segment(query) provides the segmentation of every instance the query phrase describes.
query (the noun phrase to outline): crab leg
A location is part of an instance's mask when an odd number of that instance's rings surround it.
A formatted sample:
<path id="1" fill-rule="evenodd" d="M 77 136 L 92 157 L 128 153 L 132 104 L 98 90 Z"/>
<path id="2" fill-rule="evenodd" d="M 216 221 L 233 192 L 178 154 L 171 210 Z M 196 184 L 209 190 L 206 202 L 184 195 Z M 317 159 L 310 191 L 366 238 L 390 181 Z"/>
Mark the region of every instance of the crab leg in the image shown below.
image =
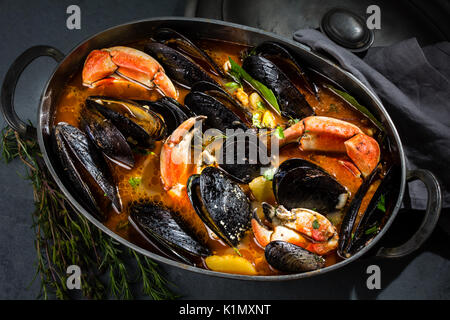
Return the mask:
<path id="1" fill-rule="evenodd" d="M 363 176 L 367 176 L 374 170 L 378 163 L 380 158 L 380 149 L 376 140 L 365 134 L 355 125 L 348 122 L 333 118 L 320 116 L 312 116 L 306 118 L 290 127 L 284 130 L 284 138 L 279 141 L 279 145 L 282 146 L 289 143 L 298 141 L 302 150 L 346 153 L 362 174 Z"/>
<path id="2" fill-rule="evenodd" d="M 283 225 L 274 226 L 273 230 L 270 230 L 263 225 L 261 223 L 257 218 L 253 218 L 251 222 L 254 236 L 258 243 L 263 247 L 264 247 L 273 241 L 280 240 L 294 244 L 316 254 L 323 255 L 337 248 L 338 244 L 338 235 L 336 231 L 328 240 L 321 242 L 316 242 L 307 238 L 297 231 Z"/>
<path id="3" fill-rule="evenodd" d="M 347 154 L 352 160 L 359 169 L 363 175 L 363 176 L 367 176 L 374 170 L 378 163 L 380 158 L 380 149 L 379 145 L 376 140 L 371 137 L 361 133 L 344 142 Z"/>
<path id="4" fill-rule="evenodd" d="M 198 121 L 202 121 L 207 118 L 204 116 L 196 116 L 188 119 L 179 126 L 167 139 L 162 148 L 160 160 L 160 169 L 162 181 L 165 189 L 170 194 L 179 197 L 184 197 L 184 192 L 183 191 L 186 187 L 187 179 L 193 174 L 197 173 L 197 166 L 196 161 L 190 159 L 191 153 L 191 145 L 193 137 L 200 129 L 195 126 Z"/>
<path id="5" fill-rule="evenodd" d="M 156 85 L 165 95 L 177 99 L 178 93 L 172 82 L 166 75 L 162 66 L 154 58 L 139 50 L 127 47 L 118 46 L 105 49 L 92 51 L 86 59 L 82 74 L 83 84 L 87 86 L 94 87 L 103 83 L 102 80 L 116 73 L 127 80 L 138 83 L 147 88 L 151 88 Z"/>

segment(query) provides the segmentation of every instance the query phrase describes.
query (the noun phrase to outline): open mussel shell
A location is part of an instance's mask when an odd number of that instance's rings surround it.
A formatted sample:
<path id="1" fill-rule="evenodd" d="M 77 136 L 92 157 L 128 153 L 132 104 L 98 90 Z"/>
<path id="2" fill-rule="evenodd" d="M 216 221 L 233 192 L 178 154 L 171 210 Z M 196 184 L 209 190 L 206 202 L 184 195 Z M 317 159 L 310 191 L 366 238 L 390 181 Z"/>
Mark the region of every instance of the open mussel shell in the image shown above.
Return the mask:
<path id="1" fill-rule="evenodd" d="M 204 124 L 209 128 L 215 128 L 225 133 L 227 129 L 234 129 L 232 130 L 241 129 L 246 130 L 248 128 L 241 119 L 221 102 L 215 98 L 205 93 L 196 91 L 194 92 L 191 91 L 185 98 L 184 102 L 187 107 L 198 116 L 202 115 L 207 117 Z"/>
<path id="2" fill-rule="evenodd" d="M 258 55 L 251 55 L 244 59 L 242 67 L 246 71 L 256 80 L 262 83 L 272 90 L 276 97 L 281 111 L 282 116 L 287 118 L 302 119 L 308 116 L 314 115 L 314 111 L 305 98 L 281 69 L 276 66 L 273 62 L 262 56 Z"/>
<path id="3" fill-rule="evenodd" d="M 205 81 L 214 82 L 214 80 L 209 76 L 205 70 L 189 57 L 174 49 L 166 45 L 155 42 L 150 42 L 145 46 L 144 51 L 156 59 L 164 67 L 165 71 L 171 80 L 175 81 L 181 85 L 191 89 L 193 84 L 199 81 Z"/>
<path id="4" fill-rule="evenodd" d="M 205 93 L 215 98 L 225 105 L 231 110 L 237 114 L 243 114 L 241 115 L 251 121 L 252 115 L 251 111 L 243 106 L 226 91 L 221 87 L 218 84 L 205 81 L 201 81 L 194 84 L 191 89 L 192 92 L 196 91 Z"/>
<path id="5" fill-rule="evenodd" d="M 115 183 L 109 170 L 108 166 L 99 150 L 95 146 L 81 130 L 66 123 L 62 122 L 57 125 L 54 132 L 57 143 L 57 147 L 62 148 L 59 150 L 63 165 L 70 162 L 70 170 L 77 167 L 77 163 L 84 168 L 85 171 L 100 188 L 111 201 L 113 206 L 118 213 L 122 210 L 122 206 Z M 82 193 L 86 196 L 90 192 L 84 183 L 82 186 L 75 186 L 76 189 L 84 188 L 87 191 Z M 72 179 L 74 175 L 80 177 L 84 176 L 78 171 L 70 173 Z"/>
<path id="6" fill-rule="evenodd" d="M 155 203 L 147 201 L 140 202 L 136 201 L 129 205 L 129 221 L 147 240 L 158 248 L 161 246 L 171 255 L 188 264 L 192 264 L 192 257 L 198 256 L 205 257 L 211 254 L 210 250 L 197 239 L 192 231 L 188 228 L 188 224 L 184 222 L 178 214 Z"/>
<path id="7" fill-rule="evenodd" d="M 112 123 L 97 112 L 85 110 L 82 113 L 81 125 L 84 131 L 88 136 L 103 153 L 107 157 L 113 161 L 130 168 L 134 167 L 134 157 L 131 149 L 125 138 L 122 134 Z"/>
<path id="8" fill-rule="evenodd" d="M 325 261 L 322 257 L 291 243 L 277 240 L 269 243 L 265 248 L 265 258 L 270 265 L 276 269 L 283 272 L 294 273 L 304 272 L 316 270 L 325 267 Z"/>
<path id="9" fill-rule="evenodd" d="M 251 214 L 251 205 L 249 200 L 239 185 L 227 177 L 223 171 L 214 167 L 206 167 L 200 175 L 194 175 L 189 178 L 187 191 L 190 200 L 197 214 L 202 220 L 219 238 L 232 247 L 236 247 L 246 232 L 250 228 Z"/>
<path id="10" fill-rule="evenodd" d="M 179 51 L 184 52 L 192 58 L 201 65 L 207 65 L 211 72 L 215 73 L 221 77 L 225 77 L 225 74 L 223 72 L 211 58 L 208 54 L 198 47 L 189 39 L 183 35 L 176 31 L 170 28 L 159 28 L 154 32 L 153 38 L 157 41 L 173 47 Z"/>
<path id="11" fill-rule="evenodd" d="M 259 140 L 258 135 L 252 130 L 246 131 L 239 131 L 232 135 L 226 137 L 222 144 L 222 146 L 216 156 L 220 168 L 227 172 L 232 177 L 239 182 L 247 184 L 255 178 L 261 175 L 261 170 L 264 165 L 263 163 L 270 164 L 270 160 L 267 156 L 267 149 L 265 144 Z"/>
<path id="12" fill-rule="evenodd" d="M 193 116 L 192 112 L 174 99 L 169 97 L 163 97 L 156 101 L 137 100 L 135 101 L 144 107 L 151 110 L 162 116 L 166 125 L 167 129 L 167 135 L 170 135 L 177 127 L 181 125 L 184 121 Z"/>
<path id="13" fill-rule="evenodd" d="M 375 170 L 363 183 L 358 190 L 350 204 L 345 215 L 341 226 L 339 238 L 338 254 L 343 258 L 347 258 L 353 255 L 367 245 L 378 233 L 382 226 L 383 221 L 386 217 L 386 205 L 389 201 L 392 191 L 398 188 L 398 181 L 400 181 L 400 172 L 399 167 L 394 165 L 388 169 L 383 179 L 379 185 L 357 225 L 355 225 L 361 204 L 370 186 L 379 177 L 379 171 Z M 378 205 L 382 197 L 384 197 L 385 204 L 382 210 Z"/>
<path id="14" fill-rule="evenodd" d="M 293 158 L 283 162 L 279 167 L 273 177 L 273 191 L 278 204 L 283 206 L 290 210 L 296 208 L 304 208 L 323 213 L 330 213 L 342 208 L 345 204 L 348 197 L 348 193 L 344 187 L 333 177 L 318 166 L 306 160 L 297 158 Z"/>
<path id="15" fill-rule="evenodd" d="M 161 116 L 154 112 L 145 108 L 134 101 L 117 99 L 103 96 L 91 96 L 86 99 L 87 106 L 98 111 L 113 123 L 126 138 L 128 142 L 144 148 L 151 146 L 152 142 L 164 139 L 167 135 L 167 128 Z"/>
<path id="16" fill-rule="evenodd" d="M 291 69 L 295 70 L 296 75 L 301 79 L 304 86 L 310 93 L 317 96 L 318 92 L 318 88 L 316 84 L 309 78 L 304 69 L 298 62 L 296 58 L 292 55 L 290 51 L 282 45 L 276 42 L 266 41 L 256 47 L 252 50 L 255 54 L 264 56 L 276 64 L 276 61 L 282 61 Z"/>

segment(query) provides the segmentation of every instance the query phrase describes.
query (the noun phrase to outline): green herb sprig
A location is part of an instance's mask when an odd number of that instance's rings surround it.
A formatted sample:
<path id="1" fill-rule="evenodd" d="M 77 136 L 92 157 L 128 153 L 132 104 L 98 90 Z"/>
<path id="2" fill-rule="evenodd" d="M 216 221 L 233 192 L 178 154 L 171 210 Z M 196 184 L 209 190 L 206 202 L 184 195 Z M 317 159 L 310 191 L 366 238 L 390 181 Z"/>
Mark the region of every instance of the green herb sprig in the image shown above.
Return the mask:
<path id="1" fill-rule="evenodd" d="M 236 82 L 241 84 L 242 83 L 241 79 L 245 80 L 245 81 L 261 94 L 268 103 L 280 114 L 281 114 L 280 108 L 278 104 L 277 100 L 273 92 L 262 83 L 254 79 L 240 66 L 232 59 L 230 57 L 229 60 L 231 65 L 230 74 L 235 81 Z"/>
<path id="2" fill-rule="evenodd" d="M 18 134 L 8 127 L 2 131 L 2 158 L 6 164 L 18 158 L 24 163 L 27 169 L 27 178 L 32 183 L 34 192 L 35 210 L 33 214 L 33 226 L 35 234 L 35 244 L 37 255 L 36 273 L 35 278 L 40 278 L 41 286 L 39 298 L 48 299 L 54 297 L 58 299 L 70 299 L 79 296 L 77 290 L 69 290 L 66 286 L 67 275 L 66 270 L 69 265 L 78 265 L 82 271 L 81 276 L 81 293 L 84 298 L 93 299 L 115 298 L 120 299 L 132 299 L 136 293 L 136 287 L 140 286 L 143 294 L 154 299 L 173 299 L 177 297 L 168 289 L 168 283 L 161 275 L 157 265 L 148 258 L 124 247 L 98 229 L 92 226 L 86 218 L 73 210 L 50 176 L 45 166 L 37 144 L 20 138 Z"/>

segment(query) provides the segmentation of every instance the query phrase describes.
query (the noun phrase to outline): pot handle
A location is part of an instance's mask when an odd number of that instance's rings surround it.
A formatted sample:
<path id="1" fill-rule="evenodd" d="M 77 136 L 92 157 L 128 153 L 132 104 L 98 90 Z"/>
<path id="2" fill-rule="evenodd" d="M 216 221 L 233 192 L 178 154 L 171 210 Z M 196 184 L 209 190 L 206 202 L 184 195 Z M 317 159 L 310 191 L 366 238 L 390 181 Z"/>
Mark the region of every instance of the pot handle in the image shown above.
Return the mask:
<path id="1" fill-rule="evenodd" d="M 36 140 L 36 129 L 32 126 L 27 124 L 19 118 L 14 107 L 14 95 L 17 83 L 22 73 L 27 66 L 38 57 L 45 56 L 53 57 L 59 64 L 64 58 L 64 54 L 55 48 L 48 46 L 35 46 L 28 49 L 17 58 L 10 67 L 5 77 L 1 91 L 1 109 L 5 119 L 8 124 L 13 130 L 17 131 L 22 138 Z"/>
<path id="2" fill-rule="evenodd" d="M 408 171 L 406 179 L 408 183 L 419 179 L 424 183 L 427 189 L 428 200 L 424 218 L 417 232 L 405 243 L 395 248 L 380 248 L 375 256 L 382 258 L 399 258 L 410 254 L 422 246 L 432 233 L 438 221 L 442 206 L 442 195 L 440 186 L 438 180 L 430 171 L 422 169 Z"/>

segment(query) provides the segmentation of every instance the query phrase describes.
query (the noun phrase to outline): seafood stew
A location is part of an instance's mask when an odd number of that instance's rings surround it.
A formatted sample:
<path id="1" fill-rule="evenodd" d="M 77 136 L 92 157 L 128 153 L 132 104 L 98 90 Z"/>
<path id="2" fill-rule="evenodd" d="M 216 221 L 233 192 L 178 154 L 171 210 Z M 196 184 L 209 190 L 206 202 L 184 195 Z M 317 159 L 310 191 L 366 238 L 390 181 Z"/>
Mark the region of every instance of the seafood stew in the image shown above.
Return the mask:
<path id="1" fill-rule="evenodd" d="M 134 243 L 182 262 L 216 271 L 252 275 L 269 275 L 304 272 L 328 266 L 357 253 L 380 231 L 390 211 L 389 189 L 398 173 L 390 156 L 387 142 L 379 125 L 362 112 L 324 77 L 304 67 L 289 50 L 277 43 L 265 42 L 255 48 L 209 39 L 189 39 L 173 30 L 165 28 L 156 31 L 152 38 L 118 47 L 100 48 L 91 52 L 84 63 L 68 82 L 58 101 L 53 122 L 53 143 L 68 182 L 81 203 L 111 230 Z M 221 162 L 218 156 L 230 149 L 237 149 L 243 140 L 245 155 L 241 161 Z M 269 153 L 268 161 L 247 159 L 251 148 Z M 200 145 L 193 142 L 200 136 Z"/>

